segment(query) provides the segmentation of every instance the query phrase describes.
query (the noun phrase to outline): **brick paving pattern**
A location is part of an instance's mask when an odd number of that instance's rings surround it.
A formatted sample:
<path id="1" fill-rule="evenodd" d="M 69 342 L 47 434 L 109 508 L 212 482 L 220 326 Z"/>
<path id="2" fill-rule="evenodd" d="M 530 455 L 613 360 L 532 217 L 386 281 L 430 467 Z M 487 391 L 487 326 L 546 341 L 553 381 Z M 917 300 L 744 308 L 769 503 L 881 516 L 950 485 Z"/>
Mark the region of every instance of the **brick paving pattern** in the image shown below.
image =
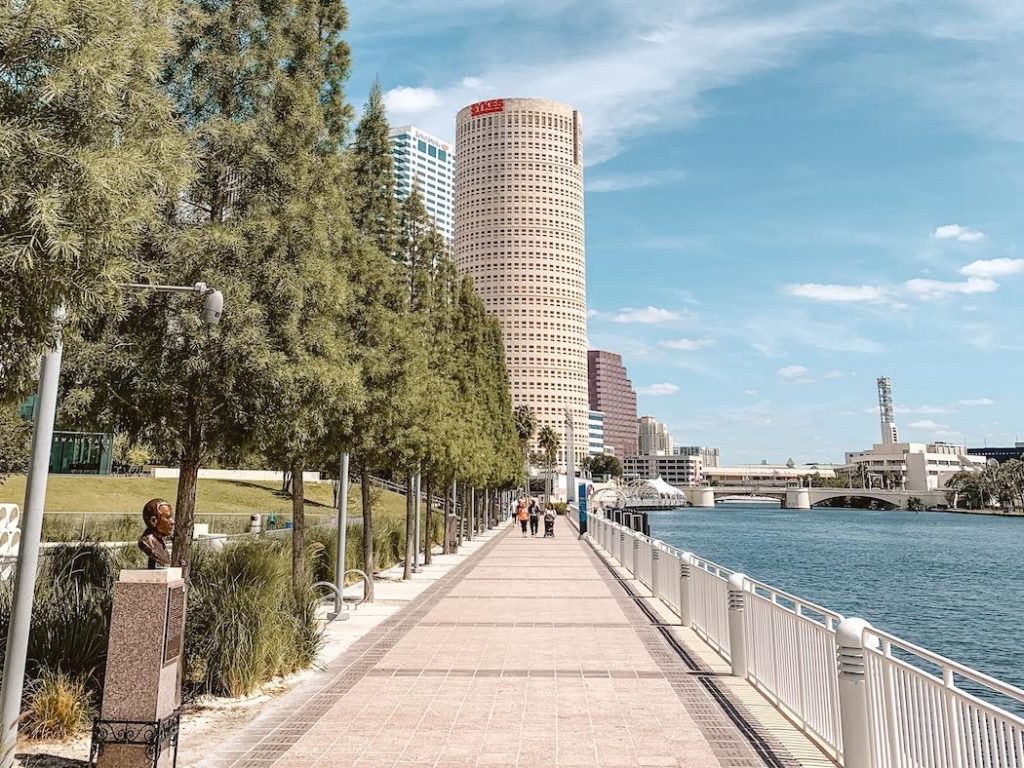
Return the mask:
<path id="1" fill-rule="evenodd" d="M 710 675 L 645 614 L 636 598 L 561 518 L 555 539 L 522 538 L 517 530 L 500 535 L 430 589 L 419 600 L 371 632 L 325 670 L 273 704 L 259 718 L 198 764 L 204 768 L 387 768 L 462 768 L 480 766 L 595 768 L 599 766 L 789 766 L 793 762 L 750 724 L 743 710 L 709 680 Z"/>

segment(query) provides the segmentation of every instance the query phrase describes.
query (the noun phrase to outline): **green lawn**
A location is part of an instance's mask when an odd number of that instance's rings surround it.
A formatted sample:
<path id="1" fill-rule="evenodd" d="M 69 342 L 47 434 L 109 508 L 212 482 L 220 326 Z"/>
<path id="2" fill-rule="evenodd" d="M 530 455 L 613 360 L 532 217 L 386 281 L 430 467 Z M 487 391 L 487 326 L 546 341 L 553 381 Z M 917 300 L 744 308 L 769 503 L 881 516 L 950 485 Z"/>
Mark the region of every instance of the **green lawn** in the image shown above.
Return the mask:
<path id="1" fill-rule="evenodd" d="M 49 539 L 65 539 L 74 531 L 96 533 L 96 528 L 129 530 L 135 525 L 127 519 L 138 520 L 143 505 L 151 498 L 160 497 L 175 501 L 177 479 L 165 479 L 71 475 L 51 475 L 48 482 L 44 521 L 44 536 Z M 249 514 L 258 513 L 263 515 L 276 514 L 279 527 L 291 517 L 291 497 L 280 492 L 280 483 L 204 479 L 199 481 L 197 495 L 197 522 L 209 522 L 212 532 L 237 533 L 247 529 Z M 325 522 L 334 516 L 331 484 L 306 483 L 305 513 L 310 524 Z M 405 516 L 405 497 L 374 487 L 373 492 L 375 516 L 401 518 Z M 0 503 L 24 504 L 25 476 L 11 476 L 0 488 Z M 349 501 L 350 517 L 359 515 L 359 488 L 355 485 L 350 488 Z"/>

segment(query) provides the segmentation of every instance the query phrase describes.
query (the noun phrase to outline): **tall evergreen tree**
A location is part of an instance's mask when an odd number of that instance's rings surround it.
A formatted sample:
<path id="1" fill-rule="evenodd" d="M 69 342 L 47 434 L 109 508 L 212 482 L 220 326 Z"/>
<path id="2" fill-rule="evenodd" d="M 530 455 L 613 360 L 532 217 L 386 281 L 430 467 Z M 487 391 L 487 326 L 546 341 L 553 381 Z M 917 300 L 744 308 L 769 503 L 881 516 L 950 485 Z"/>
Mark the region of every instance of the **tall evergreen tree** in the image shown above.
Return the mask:
<path id="1" fill-rule="evenodd" d="M 71 320 L 111 312 L 117 307 L 118 284 L 133 274 L 133 262 L 140 239 L 155 219 L 161 199 L 182 187 L 188 167 L 184 142 L 172 119 L 172 105 L 158 84 L 163 59 L 173 48 L 171 25 L 176 4 L 168 0 L 155 0 L 141 4 L 125 0 L 42 0 L 0 4 L 0 197 L 0 401 L 17 399 L 32 389 L 40 353 L 53 336 L 55 310 L 64 306 Z"/>
<path id="2" fill-rule="evenodd" d="M 182 12 L 178 51 L 167 69 L 167 82 L 197 161 L 198 175 L 181 200 L 168 202 L 163 228 L 150 240 L 138 278 L 189 283 L 202 279 L 225 293 L 226 312 L 222 325 L 213 331 L 204 330 L 180 298 L 143 297 L 134 302 L 123 323 L 99 322 L 91 331 L 98 344 L 82 352 L 88 374 L 79 380 L 92 395 L 92 406 L 106 421 L 177 456 L 180 468 L 174 560 L 189 559 L 198 470 L 203 461 L 269 442 L 289 462 L 303 459 L 307 445 L 325 432 L 330 416 L 344 408 L 336 400 L 351 391 L 347 340 L 337 336 L 349 316 L 346 259 L 359 247 L 347 217 L 339 151 L 345 136 L 346 109 L 341 99 L 341 82 L 347 71 L 348 47 L 338 38 L 346 19 L 341 0 L 284 0 L 268 5 L 235 0 L 216 3 L 188 0 Z M 301 568 L 301 524 L 296 559 Z"/>
<path id="3" fill-rule="evenodd" d="M 351 170 L 352 174 L 351 203 L 352 216 L 358 231 L 382 254 L 389 257 L 395 255 L 397 244 L 398 209 L 395 194 L 396 185 L 386 109 L 379 80 L 374 80 L 361 120 L 356 128 L 352 151 Z"/>
<path id="4" fill-rule="evenodd" d="M 363 559 L 369 579 L 367 587 L 369 599 L 373 598 L 373 512 L 369 485 L 372 470 L 397 465 L 408 472 L 412 461 L 407 449 L 408 429 L 415 412 L 415 383 L 423 358 L 422 345 L 417 345 L 410 330 L 409 299 L 403 265 L 396 262 L 398 211 L 394 196 L 395 184 L 388 125 L 379 83 L 375 83 L 358 125 L 349 155 L 352 183 L 349 199 L 351 213 L 362 247 L 362 256 L 350 264 L 349 281 L 353 291 L 352 339 L 366 399 L 360 408 L 354 410 L 349 430 L 343 438 L 360 473 Z"/>

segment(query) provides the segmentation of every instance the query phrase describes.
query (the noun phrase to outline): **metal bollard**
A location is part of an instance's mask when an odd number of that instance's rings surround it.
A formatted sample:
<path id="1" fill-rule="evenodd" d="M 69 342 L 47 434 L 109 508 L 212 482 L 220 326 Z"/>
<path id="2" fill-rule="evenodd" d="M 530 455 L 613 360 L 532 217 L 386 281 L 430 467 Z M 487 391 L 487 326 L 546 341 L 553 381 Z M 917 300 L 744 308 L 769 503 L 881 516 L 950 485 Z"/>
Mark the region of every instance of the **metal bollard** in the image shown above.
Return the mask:
<path id="1" fill-rule="evenodd" d="M 660 552 L 657 546 L 651 545 L 651 587 L 652 595 L 655 599 L 659 597 L 659 574 Z"/>
<path id="2" fill-rule="evenodd" d="M 748 671 L 746 648 L 745 615 L 745 575 L 741 573 L 733 573 L 728 580 L 728 629 L 732 675 L 746 679 Z M 851 768 L 848 764 L 845 768 Z"/>
<path id="3" fill-rule="evenodd" d="M 619 545 L 616 559 L 617 559 L 620 565 L 624 565 L 625 547 L 625 531 L 620 529 L 619 534 Z"/>
<path id="4" fill-rule="evenodd" d="M 692 577 L 691 570 L 693 566 L 692 561 L 692 555 L 688 552 L 684 552 L 681 556 L 679 568 L 680 588 L 680 622 L 683 627 L 692 627 Z"/>
<path id="5" fill-rule="evenodd" d="M 634 578 L 638 578 L 639 543 L 639 539 L 634 536 L 632 538 L 631 564 L 630 571 Z"/>
<path id="6" fill-rule="evenodd" d="M 865 629 L 870 629 L 870 623 L 858 618 L 846 618 L 837 627 L 836 636 L 838 663 L 838 686 L 839 712 L 844 744 L 844 768 L 868 768 L 872 765 L 870 732 L 869 730 L 865 679 L 864 636 Z"/>

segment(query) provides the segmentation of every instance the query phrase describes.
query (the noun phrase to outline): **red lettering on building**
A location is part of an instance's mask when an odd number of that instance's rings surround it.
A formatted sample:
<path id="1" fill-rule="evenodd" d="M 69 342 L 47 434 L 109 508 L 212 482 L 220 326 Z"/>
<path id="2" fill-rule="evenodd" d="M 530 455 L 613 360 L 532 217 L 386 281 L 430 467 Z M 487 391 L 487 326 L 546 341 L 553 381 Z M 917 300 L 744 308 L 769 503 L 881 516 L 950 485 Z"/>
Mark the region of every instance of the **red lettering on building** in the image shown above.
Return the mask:
<path id="1" fill-rule="evenodd" d="M 494 99 L 475 103 L 470 106 L 471 116 L 476 117 L 488 114 L 503 112 L 504 108 L 504 99 Z"/>

